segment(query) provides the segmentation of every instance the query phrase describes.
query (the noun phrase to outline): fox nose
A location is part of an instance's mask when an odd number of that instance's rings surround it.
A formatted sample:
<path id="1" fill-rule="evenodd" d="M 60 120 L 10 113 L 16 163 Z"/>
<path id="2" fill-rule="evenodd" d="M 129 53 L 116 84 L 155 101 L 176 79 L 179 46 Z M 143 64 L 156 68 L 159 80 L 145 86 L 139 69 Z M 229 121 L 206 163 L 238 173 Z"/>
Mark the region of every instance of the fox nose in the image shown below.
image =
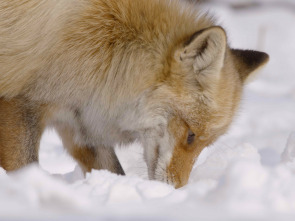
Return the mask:
<path id="1" fill-rule="evenodd" d="M 173 178 L 169 180 L 168 183 L 172 184 L 176 189 L 180 188 L 184 186 L 188 183 L 188 176 L 187 176 L 183 174 L 179 175 L 173 175 L 169 177 Z"/>
<path id="2" fill-rule="evenodd" d="M 187 184 L 187 180 L 186 182 L 178 182 L 174 184 L 174 187 L 177 189 L 182 187 L 186 185 Z"/>

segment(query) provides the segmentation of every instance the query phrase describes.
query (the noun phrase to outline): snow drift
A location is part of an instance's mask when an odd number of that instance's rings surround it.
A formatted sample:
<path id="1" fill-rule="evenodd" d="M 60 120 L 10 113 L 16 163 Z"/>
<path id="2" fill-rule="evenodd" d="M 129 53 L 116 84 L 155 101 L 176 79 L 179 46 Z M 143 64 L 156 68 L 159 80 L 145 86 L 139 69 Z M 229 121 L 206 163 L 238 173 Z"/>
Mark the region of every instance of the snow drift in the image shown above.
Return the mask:
<path id="1" fill-rule="evenodd" d="M 40 166 L 33 165 L 8 175 L 0 167 L 0 220 L 139 220 L 282 220 L 294 220 L 295 216 L 295 81 L 294 53 L 295 49 L 295 14 L 290 10 L 275 7 L 244 9 L 237 12 L 226 6 L 207 5 L 217 16 L 228 32 L 232 47 L 247 48 L 267 51 L 270 55 L 271 61 L 259 76 L 247 87 L 239 114 L 227 135 L 223 136 L 212 146 L 203 150 L 194 167 L 188 185 L 176 190 L 171 186 L 160 182 L 147 180 L 147 172 L 142 156 L 140 145 L 136 143 L 127 148 L 117 148 L 117 154 L 128 176 L 118 176 L 107 171 L 93 171 L 84 178 L 76 164 L 63 150 L 60 141 L 54 132 L 47 132 L 41 141 Z"/>

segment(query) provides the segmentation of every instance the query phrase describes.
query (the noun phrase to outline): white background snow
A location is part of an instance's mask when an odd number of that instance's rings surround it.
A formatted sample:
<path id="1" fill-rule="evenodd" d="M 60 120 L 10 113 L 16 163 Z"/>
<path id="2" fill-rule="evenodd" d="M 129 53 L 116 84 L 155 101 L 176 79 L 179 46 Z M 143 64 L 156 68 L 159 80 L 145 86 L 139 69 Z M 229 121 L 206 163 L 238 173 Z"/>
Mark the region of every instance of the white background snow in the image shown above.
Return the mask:
<path id="1" fill-rule="evenodd" d="M 93 171 L 84 178 L 76 164 L 62 148 L 61 142 L 53 131 L 47 131 L 42 138 L 40 156 L 40 166 L 32 165 L 17 172 L 8 175 L 0 167 L 0 220 L 131 220 L 268 220 L 295 220 L 295 2 L 288 0 L 284 6 L 275 4 L 280 1 L 265 1 L 252 1 L 253 2 L 275 3 L 270 5 L 233 9 L 223 1 L 205 6 L 213 12 L 228 32 L 230 45 L 235 48 L 254 49 L 266 51 L 270 56 L 270 62 L 246 89 L 240 110 L 229 132 L 210 147 L 204 149 L 194 167 L 188 185 L 176 190 L 167 184 L 147 180 L 147 172 L 142 156 L 140 144 L 133 144 L 127 148 L 118 148 L 117 152 L 127 175 L 123 177 L 104 171 Z M 236 3 L 247 3 L 251 1 L 229 1 Z"/>

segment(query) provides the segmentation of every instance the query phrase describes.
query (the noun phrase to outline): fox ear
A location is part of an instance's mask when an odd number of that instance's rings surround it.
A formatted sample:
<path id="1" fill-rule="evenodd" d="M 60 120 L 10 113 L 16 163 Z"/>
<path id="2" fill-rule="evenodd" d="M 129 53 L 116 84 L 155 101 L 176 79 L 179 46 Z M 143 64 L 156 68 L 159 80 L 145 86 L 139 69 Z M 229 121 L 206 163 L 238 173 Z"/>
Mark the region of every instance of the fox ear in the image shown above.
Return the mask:
<path id="1" fill-rule="evenodd" d="M 248 77 L 254 72 L 268 62 L 269 58 L 269 55 L 263 52 L 249 50 L 245 50 L 231 49 L 231 52 L 234 57 L 234 63 L 242 81 L 245 82 Z"/>
<path id="2" fill-rule="evenodd" d="M 219 78 L 219 74 L 224 62 L 225 53 L 227 45 L 227 41 L 225 32 L 222 28 L 218 26 L 214 26 L 206 29 L 204 29 L 195 33 L 184 43 L 183 47 L 178 50 L 175 55 L 179 58 L 180 62 L 184 64 L 188 68 L 192 68 L 194 72 L 198 74 L 203 75 L 204 78 L 208 78 L 208 76 L 215 77 Z M 200 78 L 203 76 L 199 76 Z"/>

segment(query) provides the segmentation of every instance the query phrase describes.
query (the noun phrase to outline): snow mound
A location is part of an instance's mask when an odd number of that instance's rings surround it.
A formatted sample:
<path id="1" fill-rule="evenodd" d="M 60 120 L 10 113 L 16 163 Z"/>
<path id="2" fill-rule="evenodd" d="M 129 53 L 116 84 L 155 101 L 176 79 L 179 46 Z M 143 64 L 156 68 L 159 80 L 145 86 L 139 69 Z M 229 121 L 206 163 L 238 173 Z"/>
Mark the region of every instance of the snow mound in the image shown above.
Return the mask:
<path id="1" fill-rule="evenodd" d="M 186 214 L 186 220 L 193 220 L 199 217 L 209 216 L 214 219 L 223 213 L 221 220 L 230 220 L 236 217 L 243 217 L 249 219 L 258 217 L 263 220 L 272 220 L 276 217 L 291 215 L 295 215 L 295 179 L 294 168 L 290 167 L 289 162 L 295 159 L 293 152 L 289 149 L 294 147 L 294 133 L 289 139 L 286 149 L 282 155 L 282 159 L 288 159 L 272 167 L 262 165 L 258 150 L 247 143 L 236 148 L 231 148 L 226 146 L 206 148 L 200 156 L 196 166 L 193 170 L 189 184 L 181 189 L 175 189 L 167 184 L 155 181 L 150 181 L 134 176 L 119 176 L 106 171 L 100 171 L 94 170 L 83 178 L 79 177 L 81 172 L 77 168 L 71 175 L 72 179 L 70 183 L 67 174 L 60 176 L 52 175 L 42 169 L 37 165 L 31 165 L 25 168 L 7 175 L 4 170 L 0 168 L 0 211 L 1 217 L 8 217 L 18 219 L 24 216 L 40 220 L 40 217 L 58 218 L 59 216 L 82 217 L 86 214 L 91 218 L 100 217 L 123 220 L 127 217 L 134 219 L 145 216 L 147 220 L 155 219 L 162 220 L 168 218 L 173 221 L 181 218 L 181 214 Z M 207 210 L 214 210 L 217 214 L 209 214 Z"/>

